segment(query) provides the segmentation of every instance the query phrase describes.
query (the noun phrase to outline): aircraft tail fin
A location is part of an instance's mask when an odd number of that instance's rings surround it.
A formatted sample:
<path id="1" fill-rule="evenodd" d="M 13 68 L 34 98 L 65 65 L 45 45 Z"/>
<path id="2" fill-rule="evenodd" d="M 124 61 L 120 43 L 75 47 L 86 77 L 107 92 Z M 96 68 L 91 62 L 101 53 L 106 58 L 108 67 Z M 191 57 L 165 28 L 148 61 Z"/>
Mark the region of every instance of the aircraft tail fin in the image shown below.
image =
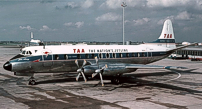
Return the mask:
<path id="1" fill-rule="evenodd" d="M 174 36 L 174 35 L 171 19 L 170 21 L 169 19 L 165 21 L 163 27 L 160 37 L 157 39 L 175 39 Z"/>
<path id="2" fill-rule="evenodd" d="M 174 35 L 173 28 L 171 20 L 167 19 L 164 23 L 162 31 L 160 37 L 155 41 L 151 43 L 159 43 L 163 46 L 165 46 L 171 48 L 176 48 L 175 43 L 175 39 Z"/>

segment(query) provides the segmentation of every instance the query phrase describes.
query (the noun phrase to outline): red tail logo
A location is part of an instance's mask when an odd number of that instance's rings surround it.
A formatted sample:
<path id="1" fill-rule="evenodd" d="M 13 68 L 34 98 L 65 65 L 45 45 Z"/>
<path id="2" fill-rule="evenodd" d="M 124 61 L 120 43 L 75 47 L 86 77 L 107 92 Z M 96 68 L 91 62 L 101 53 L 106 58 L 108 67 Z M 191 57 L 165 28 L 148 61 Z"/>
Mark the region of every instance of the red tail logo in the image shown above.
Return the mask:
<path id="1" fill-rule="evenodd" d="M 172 38 L 172 34 L 164 34 L 164 38 Z"/>

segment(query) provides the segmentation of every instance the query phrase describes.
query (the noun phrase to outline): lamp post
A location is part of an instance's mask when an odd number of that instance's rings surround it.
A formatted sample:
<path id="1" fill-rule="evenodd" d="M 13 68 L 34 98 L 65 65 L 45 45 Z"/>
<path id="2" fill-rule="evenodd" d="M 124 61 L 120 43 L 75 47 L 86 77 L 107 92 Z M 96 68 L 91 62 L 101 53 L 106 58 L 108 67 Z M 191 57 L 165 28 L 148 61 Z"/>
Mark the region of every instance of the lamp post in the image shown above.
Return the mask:
<path id="1" fill-rule="evenodd" d="M 124 36 L 124 8 L 127 6 L 125 2 L 122 2 L 121 6 L 123 7 L 123 45 L 125 45 Z"/>

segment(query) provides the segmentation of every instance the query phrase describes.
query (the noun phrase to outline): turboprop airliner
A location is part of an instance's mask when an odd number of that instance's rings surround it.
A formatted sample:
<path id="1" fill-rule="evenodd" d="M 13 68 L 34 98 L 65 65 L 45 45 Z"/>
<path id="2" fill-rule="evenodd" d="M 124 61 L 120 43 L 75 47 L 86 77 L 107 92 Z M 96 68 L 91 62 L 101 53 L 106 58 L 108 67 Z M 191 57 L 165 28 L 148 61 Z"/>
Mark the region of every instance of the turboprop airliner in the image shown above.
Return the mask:
<path id="1" fill-rule="evenodd" d="M 165 58 L 171 54 L 176 50 L 192 45 L 192 44 L 180 47 L 176 47 L 175 43 L 175 39 L 171 20 L 167 19 L 164 23 L 162 31 L 159 38 L 155 41 L 138 45 L 60 45 L 38 46 L 32 46 L 22 49 L 22 52 L 11 59 L 3 65 L 4 69 L 12 72 L 16 75 L 26 76 L 27 75 L 32 77 L 29 80 L 29 84 L 32 85 L 36 84 L 36 81 L 33 75 L 36 73 L 48 73 L 71 72 L 79 72 L 76 78 L 77 82 L 81 75 L 86 82 L 86 76 L 90 76 L 95 77 L 96 75 L 100 78 L 102 86 L 104 86 L 103 78 L 107 77 L 111 77 L 111 83 L 118 83 L 120 82 L 119 78 L 122 74 L 136 71 L 138 69 L 174 69 L 183 68 L 185 67 L 168 66 L 150 65 L 146 65 L 148 64 Z"/>

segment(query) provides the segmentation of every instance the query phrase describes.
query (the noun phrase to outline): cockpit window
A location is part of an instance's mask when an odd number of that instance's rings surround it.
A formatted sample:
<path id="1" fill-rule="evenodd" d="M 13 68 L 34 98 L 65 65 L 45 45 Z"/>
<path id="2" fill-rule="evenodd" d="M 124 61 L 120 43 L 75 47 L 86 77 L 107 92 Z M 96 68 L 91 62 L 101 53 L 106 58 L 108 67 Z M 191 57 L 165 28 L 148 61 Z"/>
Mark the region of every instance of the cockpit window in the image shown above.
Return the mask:
<path id="1" fill-rule="evenodd" d="M 31 55 L 33 53 L 30 51 L 22 51 L 22 55 Z"/>
<path id="2" fill-rule="evenodd" d="M 25 54 L 26 51 L 22 51 L 22 54 Z"/>
<path id="3" fill-rule="evenodd" d="M 28 51 L 31 56 L 32 52 L 30 51 Z"/>

